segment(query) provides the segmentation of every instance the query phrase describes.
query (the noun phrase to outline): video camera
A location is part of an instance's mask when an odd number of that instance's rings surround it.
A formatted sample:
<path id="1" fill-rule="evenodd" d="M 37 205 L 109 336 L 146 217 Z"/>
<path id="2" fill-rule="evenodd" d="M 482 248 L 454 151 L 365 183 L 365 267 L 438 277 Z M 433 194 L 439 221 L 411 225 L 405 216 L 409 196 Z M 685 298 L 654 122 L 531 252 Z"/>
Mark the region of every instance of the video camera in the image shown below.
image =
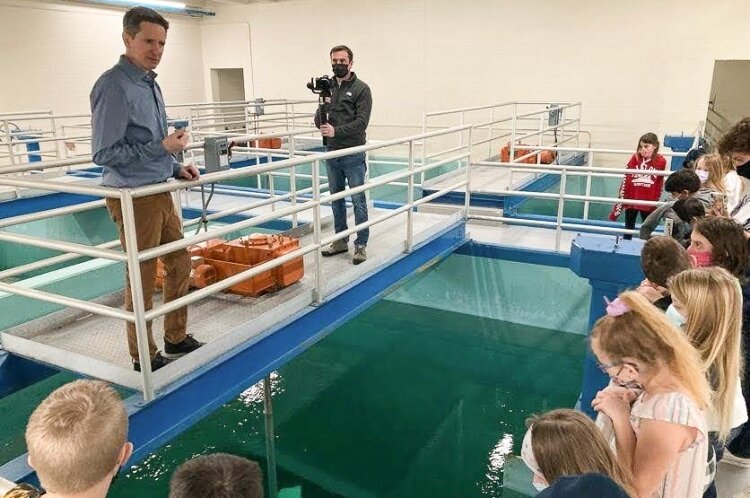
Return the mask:
<path id="1" fill-rule="evenodd" d="M 324 74 L 323 76 L 311 79 L 306 85 L 313 93 L 318 95 L 320 124 L 328 124 L 329 103 L 328 102 L 332 96 L 331 90 L 333 87 L 333 82 L 331 78 Z M 327 145 L 327 138 L 323 136 L 323 145 Z"/>
<path id="2" fill-rule="evenodd" d="M 313 93 L 321 95 L 327 92 L 330 98 L 330 91 L 333 86 L 333 82 L 331 78 L 326 75 L 316 78 L 311 78 L 310 82 L 306 85 Z"/>

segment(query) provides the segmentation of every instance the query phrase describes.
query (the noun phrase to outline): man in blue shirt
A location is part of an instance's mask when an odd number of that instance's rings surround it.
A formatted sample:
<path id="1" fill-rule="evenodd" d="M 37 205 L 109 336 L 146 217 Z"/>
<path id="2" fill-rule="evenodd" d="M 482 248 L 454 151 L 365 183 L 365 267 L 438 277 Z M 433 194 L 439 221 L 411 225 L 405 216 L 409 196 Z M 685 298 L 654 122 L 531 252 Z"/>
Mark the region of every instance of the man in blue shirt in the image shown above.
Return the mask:
<path id="1" fill-rule="evenodd" d="M 163 97 L 154 72 L 162 57 L 169 23 L 158 13 L 148 8 L 137 7 L 127 11 L 123 19 L 123 39 L 126 51 L 117 64 L 99 78 L 91 92 L 92 124 L 92 149 L 94 162 L 103 167 L 103 185 L 118 188 L 131 188 L 164 182 L 171 178 L 191 180 L 199 178 L 199 171 L 192 165 L 182 166 L 173 155 L 185 149 L 189 138 L 183 129 L 168 135 L 167 120 Z M 138 247 L 141 251 L 183 238 L 181 222 L 169 192 L 133 199 Z M 164 356 L 158 351 L 148 322 L 148 339 L 152 371 L 161 368 L 175 358 L 197 349 L 203 344 L 186 334 L 187 307 L 164 315 Z M 184 249 L 162 256 L 165 272 L 163 292 L 165 302 L 184 296 L 188 291 L 191 261 L 188 251 Z M 145 309 L 151 309 L 156 275 L 156 259 L 140 263 Z M 107 198 L 107 207 L 118 228 L 121 244 L 125 247 L 123 221 L 119 199 Z M 128 344 L 135 371 L 140 371 L 135 325 L 127 321 Z M 132 312 L 133 306 L 129 280 L 126 271 L 125 308 Z"/>

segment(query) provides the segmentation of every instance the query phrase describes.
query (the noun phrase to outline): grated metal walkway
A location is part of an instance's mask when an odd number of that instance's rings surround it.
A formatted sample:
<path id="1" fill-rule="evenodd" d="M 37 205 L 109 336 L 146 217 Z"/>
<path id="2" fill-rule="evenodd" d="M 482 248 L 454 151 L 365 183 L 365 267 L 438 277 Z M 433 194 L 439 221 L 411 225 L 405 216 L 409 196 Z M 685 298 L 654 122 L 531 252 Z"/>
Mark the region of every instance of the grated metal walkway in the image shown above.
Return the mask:
<path id="1" fill-rule="evenodd" d="M 113 382 L 134 389 L 141 389 L 141 376 L 132 370 L 126 344 L 124 322 L 115 319 L 92 315 L 77 310 L 67 309 L 18 326 L 0 333 L 3 348 L 13 353 L 45 362 L 55 366 Z M 238 345 L 257 341 L 294 316 L 310 308 L 313 302 L 315 255 L 311 253 L 305 256 L 305 277 L 299 282 L 279 292 L 255 298 L 248 298 L 226 294 L 215 295 L 189 307 L 188 332 L 207 344 L 197 351 L 176 361 L 154 373 L 154 384 L 157 390 L 183 377 L 211 360 L 225 354 Z M 406 238 L 406 212 L 371 227 L 367 261 L 355 267 L 351 262 L 352 252 L 323 259 L 323 279 L 326 297 L 339 293 L 403 256 Z M 449 215 L 426 213 L 414 213 L 414 245 L 429 241 L 460 219 L 460 213 Z M 154 336 L 159 346 L 163 345 L 162 317 L 153 323 Z M 106 304 L 122 307 L 122 292 L 100 298 Z M 386 210 L 370 209 L 371 219 L 384 214 Z M 301 247 L 312 242 L 312 234 L 301 238 Z M 323 238 L 333 233 L 332 226 L 324 229 Z"/>

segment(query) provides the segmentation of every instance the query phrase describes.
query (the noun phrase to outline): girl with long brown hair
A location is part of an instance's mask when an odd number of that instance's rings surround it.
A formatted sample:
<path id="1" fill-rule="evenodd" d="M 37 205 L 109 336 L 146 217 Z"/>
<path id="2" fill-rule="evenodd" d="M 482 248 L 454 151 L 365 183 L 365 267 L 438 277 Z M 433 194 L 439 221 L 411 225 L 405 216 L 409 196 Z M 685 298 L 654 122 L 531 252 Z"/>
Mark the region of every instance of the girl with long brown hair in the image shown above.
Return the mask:
<path id="1" fill-rule="evenodd" d="M 590 418 L 579 412 L 568 409 L 557 409 L 538 416 L 531 417 L 526 421 L 529 428 L 524 438 L 521 453 L 522 459 L 533 472 L 535 487 L 540 488 L 553 484 L 559 477 L 596 473 L 607 476 L 624 490 L 629 496 L 636 498 L 631 472 L 619 464 L 603 435 Z"/>

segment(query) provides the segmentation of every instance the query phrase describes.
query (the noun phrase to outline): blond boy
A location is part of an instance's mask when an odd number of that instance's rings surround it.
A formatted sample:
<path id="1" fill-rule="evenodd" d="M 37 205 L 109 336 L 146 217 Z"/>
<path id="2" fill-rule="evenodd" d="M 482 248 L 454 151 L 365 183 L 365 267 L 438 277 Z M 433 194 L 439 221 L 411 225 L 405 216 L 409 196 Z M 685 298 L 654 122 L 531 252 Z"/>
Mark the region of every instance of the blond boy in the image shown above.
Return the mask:
<path id="1" fill-rule="evenodd" d="M 48 396 L 36 409 L 31 416 L 25 433 L 29 464 L 36 471 L 42 486 L 47 492 L 44 498 L 104 498 L 116 474 L 132 453 L 133 445 L 127 441 L 128 419 L 125 408 L 118 394 L 107 384 L 101 381 L 79 380 L 60 387 Z"/>

